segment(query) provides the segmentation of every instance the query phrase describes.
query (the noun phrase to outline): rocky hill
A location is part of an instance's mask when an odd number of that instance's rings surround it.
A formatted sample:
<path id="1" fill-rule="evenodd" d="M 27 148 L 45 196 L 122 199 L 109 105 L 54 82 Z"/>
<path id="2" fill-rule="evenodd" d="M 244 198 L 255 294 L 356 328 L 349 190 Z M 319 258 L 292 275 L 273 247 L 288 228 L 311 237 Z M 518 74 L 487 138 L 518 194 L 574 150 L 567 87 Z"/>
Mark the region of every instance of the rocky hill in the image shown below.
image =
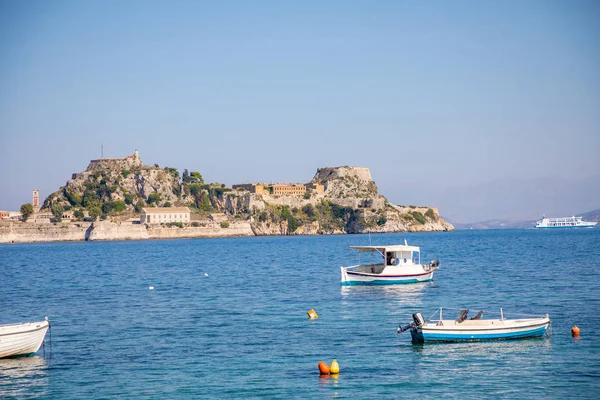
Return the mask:
<path id="1" fill-rule="evenodd" d="M 368 168 L 347 166 L 318 169 L 314 177 L 306 185 L 307 189 L 305 195 L 283 195 L 258 193 L 245 189 L 233 189 L 219 183 L 205 184 L 200 173 L 184 171 L 182 175 L 174 168 L 143 165 L 137 153 L 121 159 L 108 159 L 92 160 L 85 172 L 75 173 L 66 185 L 46 198 L 42 211 L 51 211 L 60 221 L 60 215 L 67 211 L 73 213 L 76 220 L 103 220 L 122 221 L 136 216 L 142 207 L 157 207 L 188 206 L 192 212 L 192 221 L 214 220 L 215 216 L 233 223 L 248 223 L 254 235 L 327 234 L 374 232 L 439 231 L 455 230 L 453 226 L 441 218 L 436 208 L 411 206 L 397 206 L 389 203 L 385 197 L 380 195 Z"/>
<path id="2" fill-rule="evenodd" d="M 55 213 L 72 210 L 78 215 L 82 213 L 94 215 L 96 213 L 101 216 L 116 215 L 140 210 L 144 206 L 153 206 L 177 204 L 180 199 L 180 191 L 181 181 L 177 170 L 144 165 L 136 153 L 121 159 L 106 159 L 92 160 L 87 169 L 83 172 L 73 174 L 72 179 L 57 191 L 47 197 L 42 207 L 42 211 L 51 211 Z"/>

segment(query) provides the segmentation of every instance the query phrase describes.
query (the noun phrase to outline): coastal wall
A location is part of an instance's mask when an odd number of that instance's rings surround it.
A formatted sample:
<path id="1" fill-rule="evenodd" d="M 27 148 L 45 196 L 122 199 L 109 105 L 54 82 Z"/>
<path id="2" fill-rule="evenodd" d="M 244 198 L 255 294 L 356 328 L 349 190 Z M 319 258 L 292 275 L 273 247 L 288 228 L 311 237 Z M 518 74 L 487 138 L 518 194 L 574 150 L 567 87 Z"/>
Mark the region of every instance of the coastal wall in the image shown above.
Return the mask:
<path id="1" fill-rule="evenodd" d="M 230 223 L 228 228 L 221 228 L 219 224 L 207 224 L 207 226 L 191 227 L 177 228 L 179 227 L 165 227 L 149 225 L 147 229 L 149 238 L 154 239 L 194 238 L 236 237 L 245 236 L 255 236 L 248 221 L 238 221 Z"/>
<path id="2" fill-rule="evenodd" d="M 115 223 L 107 221 L 101 221 L 99 222 L 94 222 L 88 235 L 84 240 L 96 241 L 103 240 L 133 240 L 150 239 L 145 225 L 126 223 Z"/>
<path id="3" fill-rule="evenodd" d="M 41 223 L 24 223 L 9 221 L 0 221 L 0 243 L 28 243 L 51 242 L 76 241 L 83 241 L 91 228 L 91 223 L 67 223 L 63 224 Z"/>
<path id="4" fill-rule="evenodd" d="M 42 224 L 1 221 L 0 226 L 0 243 L 28 243 L 51 242 L 84 241 L 123 240 L 164 239 L 187 238 L 205 238 L 255 236 L 248 221 L 240 221 L 230 222 L 229 227 L 222 229 L 218 223 L 207 223 L 197 227 L 166 227 L 158 225 L 150 225 L 125 223 L 117 223 L 106 221 L 90 223 L 66 223 L 56 224 L 46 223 Z"/>

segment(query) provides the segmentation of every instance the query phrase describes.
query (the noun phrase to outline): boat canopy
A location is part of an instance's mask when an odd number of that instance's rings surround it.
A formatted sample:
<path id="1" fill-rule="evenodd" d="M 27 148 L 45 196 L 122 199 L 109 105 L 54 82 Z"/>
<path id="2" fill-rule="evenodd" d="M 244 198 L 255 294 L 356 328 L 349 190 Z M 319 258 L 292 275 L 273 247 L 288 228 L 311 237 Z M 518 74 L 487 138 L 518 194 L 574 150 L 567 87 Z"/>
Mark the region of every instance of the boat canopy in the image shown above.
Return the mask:
<path id="1" fill-rule="evenodd" d="M 418 246 L 400 245 L 390 245 L 388 246 L 349 246 L 349 248 L 354 249 L 359 251 L 359 253 L 368 252 L 420 252 L 420 248 Z"/>

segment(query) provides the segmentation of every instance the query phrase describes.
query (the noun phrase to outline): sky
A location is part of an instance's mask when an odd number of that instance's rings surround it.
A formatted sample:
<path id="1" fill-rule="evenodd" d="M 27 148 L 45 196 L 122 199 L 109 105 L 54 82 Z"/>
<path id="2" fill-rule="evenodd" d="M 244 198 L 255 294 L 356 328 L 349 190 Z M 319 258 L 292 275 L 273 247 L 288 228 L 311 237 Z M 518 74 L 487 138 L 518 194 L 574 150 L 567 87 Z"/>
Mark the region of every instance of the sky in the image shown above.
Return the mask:
<path id="1" fill-rule="evenodd" d="M 433 206 L 453 222 L 475 222 L 487 218 L 532 218 L 543 213 L 570 215 L 600 207 L 600 2 L 579 0 L 551 1 L 254 1 L 0 1 L 0 210 L 17 210 L 31 199 L 31 190 L 40 189 L 42 200 L 67 182 L 72 173 L 83 171 L 92 158 L 125 156 L 138 150 L 144 163 L 202 172 L 205 181 L 232 184 L 254 182 L 308 182 L 319 168 L 346 165 L 368 167 L 381 192 L 393 204 Z M 541 196 L 537 188 L 545 182 L 554 188 Z M 470 203 L 474 197 L 488 200 Z M 499 187 L 508 189 L 494 196 Z"/>

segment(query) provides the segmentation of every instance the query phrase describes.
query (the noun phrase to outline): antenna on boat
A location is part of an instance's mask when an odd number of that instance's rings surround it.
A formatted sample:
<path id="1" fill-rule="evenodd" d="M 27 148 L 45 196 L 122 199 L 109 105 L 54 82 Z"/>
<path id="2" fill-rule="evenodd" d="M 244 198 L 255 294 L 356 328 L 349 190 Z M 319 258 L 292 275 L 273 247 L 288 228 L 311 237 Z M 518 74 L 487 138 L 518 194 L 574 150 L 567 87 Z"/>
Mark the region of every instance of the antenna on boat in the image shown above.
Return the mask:
<path id="1" fill-rule="evenodd" d="M 371 240 L 371 238 L 370 231 L 368 232 L 369 236 L 369 245 L 372 245 Z"/>
<path id="2" fill-rule="evenodd" d="M 405 237 L 404 239 L 404 243 L 407 247 L 407 241 Z"/>

